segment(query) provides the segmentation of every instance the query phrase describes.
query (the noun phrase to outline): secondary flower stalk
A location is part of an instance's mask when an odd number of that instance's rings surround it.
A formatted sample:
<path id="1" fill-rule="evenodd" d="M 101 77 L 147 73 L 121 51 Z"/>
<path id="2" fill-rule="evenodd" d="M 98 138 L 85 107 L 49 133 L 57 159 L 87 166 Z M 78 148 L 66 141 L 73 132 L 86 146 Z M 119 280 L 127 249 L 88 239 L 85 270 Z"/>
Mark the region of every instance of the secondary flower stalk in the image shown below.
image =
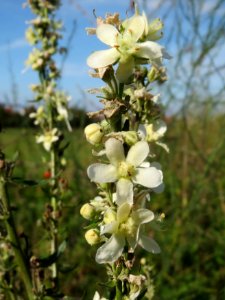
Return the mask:
<path id="1" fill-rule="evenodd" d="M 56 65 L 54 55 L 63 53 L 67 50 L 59 45 L 59 41 L 61 37 L 61 30 L 62 26 L 61 22 L 55 19 L 55 14 L 61 2 L 57 0 L 29 0 L 28 4 L 32 11 L 37 17 L 29 22 L 30 26 L 27 31 L 26 37 L 29 43 L 35 46 L 28 58 L 27 65 L 37 72 L 39 79 L 39 83 L 31 86 L 34 96 L 36 102 L 40 104 L 36 111 L 31 113 L 30 117 L 34 120 L 34 124 L 38 126 L 40 131 L 36 137 L 36 142 L 42 145 L 45 151 L 45 165 L 47 161 L 46 169 L 49 170 L 49 188 L 48 192 L 50 213 L 44 214 L 43 220 L 48 231 L 49 239 L 51 240 L 50 251 L 50 255 L 58 255 L 60 238 L 59 233 L 59 229 L 61 210 L 60 200 L 62 196 L 63 192 L 60 186 L 59 173 L 60 177 L 65 167 L 65 160 L 63 157 L 65 147 L 62 126 L 64 123 L 68 130 L 72 131 L 69 121 L 69 116 L 68 107 L 70 98 L 62 91 L 58 90 L 57 85 L 57 81 L 61 76 L 60 71 Z M 57 260 L 50 265 L 51 271 L 51 276 L 54 290 L 58 289 L 58 271 Z M 45 288 L 43 284 L 43 292 Z"/>

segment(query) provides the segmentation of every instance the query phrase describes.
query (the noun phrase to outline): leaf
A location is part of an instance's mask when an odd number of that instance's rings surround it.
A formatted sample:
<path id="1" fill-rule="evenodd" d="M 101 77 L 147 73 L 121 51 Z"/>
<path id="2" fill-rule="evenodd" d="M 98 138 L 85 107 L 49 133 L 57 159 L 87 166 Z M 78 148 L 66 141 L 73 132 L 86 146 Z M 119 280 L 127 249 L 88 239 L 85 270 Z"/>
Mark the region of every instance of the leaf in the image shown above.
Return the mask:
<path id="1" fill-rule="evenodd" d="M 146 288 L 142 290 L 138 296 L 136 300 L 142 300 L 145 295 L 147 291 L 147 288 Z"/>
<path id="2" fill-rule="evenodd" d="M 63 274 L 68 273 L 72 271 L 79 266 L 77 263 L 75 264 L 71 265 L 73 266 L 69 265 L 65 266 L 66 265 L 62 266 L 59 266 L 59 272 Z"/>
<path id="3" fill-rule="evenodd" d="M 94 222 L 84 227 L 85 230 L 98 228 L 98 223 Z"/>
<path id="4" fill-rule="evenodd" d="M 12 182 L 13 182 L 17 184 L 20 184 L 26 186 L 35 186 L 39 184 L 39 182 L 34 180 L 24 179 L 20 177 L 13 177 L 11 178 Z"/>
<path id="5" fill-rule="evenodd" d="M 109 281 L 105 283 L 100 283 L 99 281 L 98 285 L 101 286 L 109 288 L 112 288 L 116 286 L 116 282 L 114 281 Z"/>
<path id="6" fill-rule="evenodd" d="M 13 154 L 12 161 L 14 162 L 18 159 L 19 155 L 19 152 L 17 151 Z"/>
<path id="7" fill-rule="evenodd" d="M 66 149 L 67 149 L 70 144 L 70 142 L 68 142 L 58 150 L 58 155 L 61 157 Z"/>
<path id="8" fill-rule="evenodd" d="M 57 260 L 61 254 L 65 251 L 66 247 L 66 241 L 64 240 L 59 246 L 57 251 L 50 255 L 46 257 L 42 258 L 37 258 L 38 266 L 39 267 L 43 267 L 45 268 L 50 266 L 57 261 Z"/>
<path id="9" fill-rule="evenodd" d="M 65 250 L 67 245 L 67 243 L 65 239 L 60 245 L 58 248 L 58 255 L 62 254 Z"/>

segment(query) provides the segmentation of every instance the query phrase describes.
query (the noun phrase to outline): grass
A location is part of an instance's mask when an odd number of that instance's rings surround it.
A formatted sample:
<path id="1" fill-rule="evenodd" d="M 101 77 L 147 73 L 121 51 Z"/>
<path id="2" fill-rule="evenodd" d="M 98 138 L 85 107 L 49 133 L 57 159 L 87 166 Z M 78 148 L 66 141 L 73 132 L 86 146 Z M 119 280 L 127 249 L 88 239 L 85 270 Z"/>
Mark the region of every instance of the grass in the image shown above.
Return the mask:
<path id="1" fill-rule="evenodd" d="M 224 173 L 225 165 L 224 148 L 225 142 L 223 129 L 225 124 L 224 117 L 206 117 L 192 120 L 188 124 L 180 119 L 172 119 L 169 124 L 169 128 L 166 142 L 170 148 L 170 154 L 166 153 L 158 147 L 151 148 L 157 154 L 156 160 L 160 162 L 164 171 L 164 175 L 166 186 L 164 193 L 152 196 L 149 206 L 152 210 L 158 213 L 165 212 L 166 219 L 160 230 L 155 233 L 155 238 L 161 246 L 162 254 L 157 256 L 145 254 L 140 250 L 140 255 L 144 255 L 154 266 L 155 300 L 196 300 L 222 300 L 225 296 L 224 282 L 225 274 L 225 258 L 224 254 L 225 244 L 225 182 Z M 83 237 L 85 222 L 79 215 L 79 210 L 82 204 L 86 202 L 95 195 L 95 188 L 86 177 L 86 169 L 93 159 L 91 155 L 91 148 L 84 139 L 82 130 L 76 130 L 72 133 L 65 138 L 71 142 L 66 152 L 68 166 L 64 175 L 69 183 L 69 190 L 64 200 L 62 236 L 68 240 L 68 246 L 61 262 L 63 271 L 72 267 L 69 273 L 62 273 L 62 287 L 65 292 L 79 299 L 87 291 L 86 299 L 92 299 L 94 290 L 99 289 L 96 279 L 100 282 L 105 281 L 104 267 L 95 265 L 94 256 L 96 248 L 87 245 Z M 34 254 L 40 251 L 44 253 L 47 236 L 41 225 L 41 220 L 46 204 L 46 196 L 41 187 L 26 187 L 13 185 L 11 189 L 12 203 L 18 208 L 16 213 L 19 232 L 24 231 L 32 241 Z M 44 162 L 44 153 L 34 141 L 35 132 L 30 129 L 7 129 L 0 135 L 0 147 L 10 159 L 17 151 L 19 154 L 15 170 L 14 176 L 37 180 L 43 179 L 43 174 L 47 167 Z"/>

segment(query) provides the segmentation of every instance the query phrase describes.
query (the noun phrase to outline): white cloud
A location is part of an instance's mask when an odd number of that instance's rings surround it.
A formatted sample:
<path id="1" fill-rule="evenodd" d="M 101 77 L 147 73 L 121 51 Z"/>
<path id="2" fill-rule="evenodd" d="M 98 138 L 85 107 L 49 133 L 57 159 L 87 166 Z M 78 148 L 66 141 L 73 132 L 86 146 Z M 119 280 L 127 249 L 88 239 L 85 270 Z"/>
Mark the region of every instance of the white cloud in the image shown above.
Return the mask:
<path id="1" fill-rule="evenodd" d="M 16 39 L 12 42 L 10 42 L 0 45 L 0 52 L 5 52 L 5 51 L 17 49 L 27 47 L 28 45 L 27 40 L 26 42 L 25 38 L 20 38 Z"/>

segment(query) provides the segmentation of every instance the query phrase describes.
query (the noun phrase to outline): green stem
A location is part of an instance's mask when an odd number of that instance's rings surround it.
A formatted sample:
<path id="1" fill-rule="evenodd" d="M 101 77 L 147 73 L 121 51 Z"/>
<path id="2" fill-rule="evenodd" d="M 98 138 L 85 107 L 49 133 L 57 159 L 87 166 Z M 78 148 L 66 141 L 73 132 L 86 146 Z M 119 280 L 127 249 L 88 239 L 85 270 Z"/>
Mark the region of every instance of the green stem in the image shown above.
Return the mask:
<path id="1" fill-rule="evenodd" d="M 3 207 L 3 212 L 5 219 L 5 223 L 8 236 L 8 238 L 13 248 L 14 253 L 17 264 L 19 267 L 21 277 L 25 286 L 25 287 L 27 294 L 29 300 L 31 300 L 35 299 L 32 286 L 31 274 L 30 272 L 29 265 L 22 250 L 19 239 L 17 234 L 15 225 L 12 213 L 10 207 L 9 199 L 7 189 L 7 184 L 4 178 L 1 175 L 0 180 L 0 199 L 2 203 Z"/>
<path id="2" fill-rule="evenodd" d="M 119 86 L 119 98 L 122 99 L 124 87 L 124 83 L 120 83 Z"/>
<path id="3" fill-rule="evenodd" d="M 9 291 L 6 291 L 6 296 L 8 300 L 15 300 L 16 298 L 12 291 L 11 290 L 7 290 Z"/>
<path id="4" fill-rule="evenodd" d="M 56 175 L 57 171 L 56 162 L 56 151 L 54 147 L 52 147 L 50 153 L 50 157 L 51 179 L 51 202 L 52 212 L 51 233 L 51 254 L 57 252 L 58 248 L 58 232 L 56 216 L 58 206 L 57 205 L 57 200 L 55 195 L 56 183 Z M 53 109 L 51 101 L 48 104 L 48 111 L 49 117 L 48 121 L 49 125 L 49 130 L 53 130 L 54 126 Z M 58 275 L 57 262 L 54 262 L 51 267 L 52 275 L 53 280 L 55 285 L 57 285 L 58 279 Z M 45 90 L 46 88 L 48 79 L 46 77 L 44 73 L 43 75 L 43 79 L 42 84 L 44 88 Z"/>
<path id="5" fill-rule="evenodd" d="M 51 180 L 52 190 L 51 205 L 53 210 L 52 219 L 51 233 L 52 237 L 51 244 L 51 252 L 52 254 L 58 251 L 58 233 L 56 216 L 57 208 L 57 200 L 54 194 L 55 185 L 56 185 L 55 179 L 56 175 L 56 160 L 54 147 L 51 151 L 51 172 L 52 182 Z M 52 264 L 52 276 L 55 281 L 56 282 L 57 282 L 58 272 L 57 268 L 57 264 L 56 262 Z"/>

